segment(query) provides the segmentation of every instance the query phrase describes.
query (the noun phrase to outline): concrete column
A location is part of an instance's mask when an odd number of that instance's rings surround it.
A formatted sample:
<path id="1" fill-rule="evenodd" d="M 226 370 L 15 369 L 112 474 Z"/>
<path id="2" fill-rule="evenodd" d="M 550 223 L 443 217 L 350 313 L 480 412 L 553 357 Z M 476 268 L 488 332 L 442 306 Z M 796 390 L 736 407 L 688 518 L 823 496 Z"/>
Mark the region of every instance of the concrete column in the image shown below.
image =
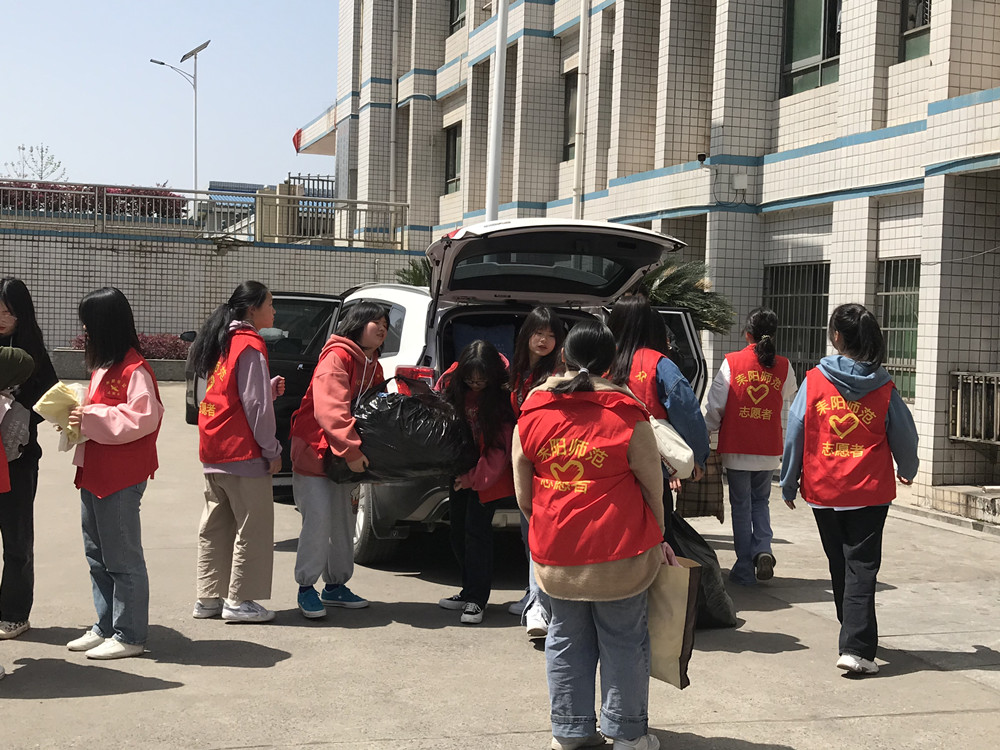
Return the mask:
<path id="1" fill-rule="evenodd" d="M 837 115 L 841 133 L 846 135 L 882 128 L 886 126 L 888 85 L 888 68 L 897 62 L 899 53 L 901 0 L 843 0 L 841 19 L 841 41 L 839 79 L 839 104 Z"/>
<path id="2" fill-rule="evenodd" d="M 557 198 L 557 178 L 563 134 L 563 80 L 560 67 L 559 41 L 555 39 L 530 36 L 519 39 L 516 66 L 516 86 L 513 149 L 512 199 L 517 202 L 545 202 Z M 518 216 L 533 215 L 518 209 Z M 544 215 L 543 210 L 535 215 Z"/>
<path id="3" fill-rule="evenodd" d="M 614 64 L 613 105 L 611 119 L 612 136 L 608 164 L 610 178 L 621 177 L 649 170 L 654 166 L 655 139 L 656 129 L 657 53 L 659 42 L 660 0 L 617 0 L 614 40 L 615 55 Z"/>

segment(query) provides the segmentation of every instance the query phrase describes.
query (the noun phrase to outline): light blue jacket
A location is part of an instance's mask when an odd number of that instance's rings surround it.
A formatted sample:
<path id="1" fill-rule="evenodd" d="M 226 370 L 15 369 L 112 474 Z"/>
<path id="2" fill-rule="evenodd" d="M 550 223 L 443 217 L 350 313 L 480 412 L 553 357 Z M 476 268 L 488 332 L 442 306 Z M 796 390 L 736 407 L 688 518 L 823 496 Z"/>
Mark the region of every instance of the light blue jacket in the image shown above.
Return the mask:
<path id="1" fill-rule="evenodd" d="M 859 362 L 842 355 L 825 356 L 817 367 L 845 399 L 855 401 L 889 382 L 891 378 L 883 367 L 874 368 L 868 363 Z M 916 475 L 918 466 L 917 447 L 918 436 L 912 416 L 897 390 L 893 389 L 886 418 L 886 431 L 889 446 L 897 467 L 897 474 L 910 481 Z M 804 414 L 807 401 L 807 380 L 803 379 L 789 412 L 786 430 L 780 482 L 783 500 L 794 500 L 797 494 L 802 467 L 804 436 Z"/>
<path id="2" fill-rule="evenodd" d="M 710 451 L 709 433 L 698 401 L 689 383 L 678 368 L 668 357 L 664 356 L 658 362 L 656 371 L 657 393 L 659 400 L 667 412 L 669 422 L 693 451 L 695 461 L 703 470 Z"/>

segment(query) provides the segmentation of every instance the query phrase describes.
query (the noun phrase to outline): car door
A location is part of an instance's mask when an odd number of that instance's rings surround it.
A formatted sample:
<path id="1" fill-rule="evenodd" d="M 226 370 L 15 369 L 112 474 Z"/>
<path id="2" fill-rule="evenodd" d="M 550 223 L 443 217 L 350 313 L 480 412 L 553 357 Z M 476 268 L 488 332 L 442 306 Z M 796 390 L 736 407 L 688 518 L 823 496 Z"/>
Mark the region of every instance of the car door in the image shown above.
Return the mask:
<path id="1" fill-rule="evenodd" d="M 699 335 L 695 328 L 690 312 L 681 308 L 654 306 L 654 310 L 660 315 L 668 330 L 672 349 L 671 358 L 689 382 L 697 398 L 701 401 L 708 384 L 708 374 Z"/>
<path id="2" fill-rule="evenodd" d="M 290 473 L 291 465 L 288 435 L 291 415 L 298 407 L 307 389 L 322 349 L 334 329 L 342 300 L 335 295 L 281 293 L 276 291 L 273 295 L 275 310 L 274 327 L 260 331 L 267 345 L 271 375 L 285 377 L 285 393 L 274 402 L 278 440 L 282 443 L 283 455 L 282 474 Z"/>

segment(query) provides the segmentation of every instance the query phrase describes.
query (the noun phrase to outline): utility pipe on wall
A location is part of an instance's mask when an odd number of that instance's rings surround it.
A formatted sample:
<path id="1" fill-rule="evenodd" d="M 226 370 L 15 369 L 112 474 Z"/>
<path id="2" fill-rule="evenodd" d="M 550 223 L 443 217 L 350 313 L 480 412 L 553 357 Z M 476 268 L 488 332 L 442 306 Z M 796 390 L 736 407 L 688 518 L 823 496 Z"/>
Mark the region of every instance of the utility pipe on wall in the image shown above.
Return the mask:
<path id="1" fill-rule="evenodd" d="M 590 35 L 590 0 L 581 0 L 579 36 L 577 85 L 576 129 L 574 147 L 573 215 L 575 219 L 583 219 L 584 166 L 586 142 L 586 108 L 588 84 Z"/>
<path id="2" fill-rule="evenodd" d="M 393 203 L 397 202 L 396 165 L 397 141 L 397 123 L 398 87 L 397 68 L 399 33 L 399 0 L 393 0 L 392 13 L 392 36 L 390 69 L 391 91 L 390 95 L 389 152 L 389 202 Z"/>
<path id="3" fill-rule="evenodd" d="M 507 27 L 509 1 L 505 0 L 492 0 L 498 6 L 497 15 L 497 31 L 493 61 L 493 82 L 490 106 L 489 138 L 487 164 L 486 222 L 498 219 L 498 207 L 501 157 L 503 134 Z"/>

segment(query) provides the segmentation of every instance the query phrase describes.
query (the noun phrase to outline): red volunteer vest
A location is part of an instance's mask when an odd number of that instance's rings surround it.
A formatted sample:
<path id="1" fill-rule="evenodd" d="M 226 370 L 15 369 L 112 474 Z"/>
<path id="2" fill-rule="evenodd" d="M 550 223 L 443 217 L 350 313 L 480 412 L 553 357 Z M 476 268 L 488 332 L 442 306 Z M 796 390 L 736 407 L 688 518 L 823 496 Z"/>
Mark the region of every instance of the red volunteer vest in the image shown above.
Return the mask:
<path id="1" fill-rule="evenodd" d="M 84 466 L 76 468 L 75 487 L 90 491 L 100 499 L 153 477 L 158 466 L 156 448 L 156 441 L 160 426 L 153 433 L 127 443 L 111 445 L 87 441 L 84 451 Z M 105 373 L 92 399 L 92 404 L 117 405 L 127 402 L 127 391 L 132 374 L 139 367 L 145 368 L 152 378 L 155 397 L 160 401 L 157 382 L 151 368 L 143 357 L 131 348 L 123 360 Z"/>
<path id="2" fill-rule="evenodd" d="M 640 348 L 634 354 L 627 387 L 643 402 L 652 417 L 669 421 L 668 415 L 659 398 L 656 377 L 657 364 L 665 356 L 660 352 L 647 348 Z"/>
<path id="3" fill-rule="evenodd" d="M 819 369 L 815 368 L 806 373 L 807 397 L 804 418 L 804 445 L 801 494 L 806 501 L 821 506 L 838 507 L 871 506 L 890 502 L 897 496 L 891 451 L 888 444 L 885 425 L 890 399 L 895 386 L 891 381 L 864 396 L 858 401 L 847 401 Z"/>
<path id="4" fill-rule="evenodd" d="M 529 542 L 533 560 L 543 564 L 565 566 L 601 563 L 638 556 L 662 542 L 662 535 L 627 460 L 627 447 L 636 423 L 649 419 L 645 410 L 632 397 L 616 392 L 579 392 L 563 395 L 545 391 L 533 393 L 523 404 L 518 428 L 524 454 L 534 465 Z"/>
<path id="5" fill-rule="evenodd" d="M 787 358 L 776 356 L 774 365 L 770 368 L 760 366 L 752 344 L 742 350 L 725 355 L 730 369 L 730 384 L 725 411 L 719 434 L 718 453 L 779 456 L 783 453 L 782 429 L 781 424 L 782 390 L 788 374 L 789 362 Z"/>
<path id="6" fill-rule="evenodd" d="M 327 437 L 316 420 L 314 410 L 313 381 L 311 381 L 299 407 L 293 414 L 291 418 L 290 437 L 297 437 L 303 440 L 314 450 L 317 457 L 322 457 L 328 445 Z M 359 395 L 363 386 L 370 387 L 383 382 L 384 378 L 381 365 L 376 358 L 374 375 L 362 385 L 363 369 L 359 367 L 349 351 L 339 346 L 329 350 L 326 355 L 322 355 L 317 365 L 324 360 L 326 356 L 334 356 L 339 358 L 348 373 L 351 386 L 350 398 L 354 399 Z"/>
<path id="7" fill-rule="evenodd" d="M 267 362 L 268 357 L 265 343 L 257 332 L 247 328 L 238 328 L 232 334 L 228 353 L 218 361 L 206 384 L 206 394 L 199 407 L 199 456 L 202 463 L 217 464 L 242 461 L 261 457 L 262 453 L 247 419 L 240 396 L 236 367 L 239 357 L 249 347 L 261 353 Z"/>

